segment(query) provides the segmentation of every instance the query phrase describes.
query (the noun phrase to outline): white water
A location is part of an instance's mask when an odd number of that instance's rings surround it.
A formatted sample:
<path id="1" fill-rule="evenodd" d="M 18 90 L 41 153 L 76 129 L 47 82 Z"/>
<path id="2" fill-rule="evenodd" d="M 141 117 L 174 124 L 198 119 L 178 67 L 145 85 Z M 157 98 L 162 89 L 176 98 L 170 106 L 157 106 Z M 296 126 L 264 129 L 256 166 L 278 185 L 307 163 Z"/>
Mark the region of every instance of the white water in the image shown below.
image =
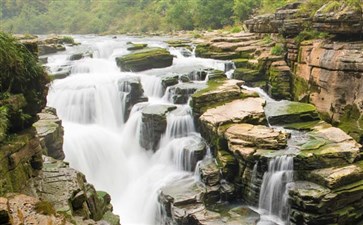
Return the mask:
<path id="1" fill-rule="evenodd" d="M 61 65 L 72 64 L 71 76 L 64 79 L 52 82 L 48 97 L 48 105 L 56 108 L 65 128 L 64 147 L 66 158 L 72 166 L 85 174 L 89 182 L 94 184 L 97 189 L 105 190 L 111 194 L 115 213 L 120 215 L 121 224 L 156 224 L 155 216 L 158 210 L 157 198 L 158 190 L 165 185 L 176 180 L 187 177 L 192 177 L 194 173 L 184 171 L 186 166 L 184 146 L 198 142 L 200 135 L 195 130 L 189 106 L 181 106 L 174 112 L 169 114 L 167 118 L 168 123 L 167 130 L 161 140 L 161 147 L 155 153 L 142 149 L 139 144 L 141 116 L 141 110 L 147 104 L 141 103 L 134 107 L 127 122 L 123 120 L 125 105 L 124 99 L 128 89 L 123 86 L 119 87 L 119 80 L 130 76 L 140 78 L 146 94 L 149 98 L 149 104 L 164 102 L 161 84 L 159 76 L 170 72 L 187 73 L 197 69 L 207 68 L 224 69 L 224 62 L 208 59 L 202 59 L 193 57 L 185 58 L 175 48 L 171 51 L 177 55 L 172 66 L 164 69 L 156 69 L 138 73 L 128 73 L 120 72 L 115 63 L 115 57 L 127 53 L 126 42 L 131 41 L 147 43 L 151 46 L 166 46 L 161 40 L 153 38 L 147 39 L 135 39 L 127 37 L 120 37 L 114 40 L 110 37 L 80 36 L 75 39 L 82 44 L 83 48 L 93 51 L 94 58 L 88 58 L 72 62 L 67 61 L 68 57 L 63 56 L 76 49 L 69 48 L 66 52 L 59 55 L 50 56 L 50 61 L 48 65 L 51 69 Z"/>
<path id="2" fill-rule="evenodd" d="M 279 224 L 283 224 L 287 221 L 288 217 L 289 210 L 287 200 L 286 185 L 293 181 L 293 156 L 283 155 L 285 156 L 278 156 L 270 159 L 268 167 L 268 171 L 264 173 L 263 180 L 261 187 L 259 201 L 259 208 L 262 212 L 261 221 L 267 220 L 271 220 Z"/>

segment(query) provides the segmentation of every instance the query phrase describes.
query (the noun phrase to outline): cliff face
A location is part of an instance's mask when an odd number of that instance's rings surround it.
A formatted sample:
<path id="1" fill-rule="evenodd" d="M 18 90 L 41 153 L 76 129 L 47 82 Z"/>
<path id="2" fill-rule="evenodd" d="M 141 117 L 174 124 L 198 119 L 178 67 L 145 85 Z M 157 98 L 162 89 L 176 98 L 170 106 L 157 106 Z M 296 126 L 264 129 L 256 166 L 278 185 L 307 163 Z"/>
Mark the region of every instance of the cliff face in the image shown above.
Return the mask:
<path id="1" fill-rule="evenodd" d="M 301 2 L 290 4 L 280 9 L 274 14 L 259 16 L 245 22 L 250 31 L 258 33 L 279 33 L 285 37 L 286 61 L 290 68 L 291 74 L 291 91 L 294 99 L 298 101 L 306 101 L 314 104 L 325 120 L 341 128 L 361 143 L 363 142 L 363 67 L 362 52 L 363 42 L 361 38 L 363 21 L 362 16 L 362 9 L 357 5 L 351 5 L 343 1 L 339 3 L 328 2 L 316 11 L 312 16 L 302 12 L 301 7 Z M 328 39 L 314 39 L 313 32 L 317 36 L 332 36 Z M 308 41 L 301 41 L 301 39 L 311 39 Z"/>
<path id="2" fill-rule="evenodd" d="M 0 62 L 0 193 L 0 224 L 105 224 L 105 220 L 108 224 L 119 224 L 119 217 L 113 214 L 110 196 L 104 192 L 96 191 L 93 185 L 89 184 L 83 174 L 69 167 L 68 163 L 61 161 L 64 157 L 63 148 L 63 127 L 54 109 L 48 108 L 43 109 L 46 102 L 48 76 L 37 62 L 37 47 L 35 42 L 21 44 L 11 37 L 0 32 Z"/>

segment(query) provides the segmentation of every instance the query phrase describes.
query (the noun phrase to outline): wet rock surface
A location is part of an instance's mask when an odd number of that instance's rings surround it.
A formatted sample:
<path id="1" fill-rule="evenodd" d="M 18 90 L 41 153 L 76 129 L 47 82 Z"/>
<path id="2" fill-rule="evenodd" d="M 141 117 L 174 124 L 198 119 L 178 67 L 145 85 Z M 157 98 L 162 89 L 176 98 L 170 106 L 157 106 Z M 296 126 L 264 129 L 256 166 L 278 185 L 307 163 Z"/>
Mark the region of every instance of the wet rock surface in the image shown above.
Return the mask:
<path id="1" fill-rule="evenodd" d="M 141 138 L 140 139 L 140 144 L 143 148 L 148 149 L 154 150 L 158 149 L 161 136 L 166 131 L 167 123 L 166 117 L 167 113 L 171 111 L 176 109 L 177 107 L 173 105 L 148 105 L 143 109 L 142 114 L 142 123 L 140 131 Z"/>

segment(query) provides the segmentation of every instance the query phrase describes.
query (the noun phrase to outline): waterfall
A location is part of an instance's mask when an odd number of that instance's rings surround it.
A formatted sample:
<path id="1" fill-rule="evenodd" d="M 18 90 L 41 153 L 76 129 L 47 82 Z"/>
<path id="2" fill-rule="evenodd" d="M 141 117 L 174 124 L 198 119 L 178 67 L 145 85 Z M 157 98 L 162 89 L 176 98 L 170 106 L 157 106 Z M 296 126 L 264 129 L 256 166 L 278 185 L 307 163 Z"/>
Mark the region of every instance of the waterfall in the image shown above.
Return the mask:
<path id="1" fill-rule="evenodd" d="M 287 201 L 286 185 L 293 181 L 293 156 L 283 155 L 270 159 L 268 166 L 268 171 L 264 174 L 260 192 L 259 203 L 259 208 L 262 212 L 263 215 L 270 217 L 269 219 L 274 221 L 280 224 L 285 224 L 288 218 L 289 213 L 289 209 Z"/>
<path id="2" fill-rule="evenodd" d="M 200 134 L 196 132 L 190 107 L 186 105 L 179 105 L 177 109 L 167 114 L 167 125 L 165 133 L 162 135 L 160 147 L 156 152 L 147 151 L 140 146 L 140 130 L 142 122 L 142 110 L 146 105 L 166 103 L 162 98 L 164 90 L 162 86 L 160 76 L 171 72 L 182 74 L 209 68 L 223 70 L 224 62 L 216 60 L 187 57 L 177 54 L 171 67 L 146 71 L 138 73 L 124 73 L 116 66 L 115 57 L 127 53 L 126 46 L 128 41 L 134 41 L 133 38 L 118 38 L 91 36 L 78 36 L 77 41 L 93 51 L 93 58 L 86 58 L 72 62 L 71 75 L 63 79 L 53 81 L 48 94 L 48 105 L 56 108 L 59 115 L 63 122 L 65 132 L 64 141 L 64 148 L 66 159 L 72 167 L 84 173 L 90 183 L 94 184 L 97 189 L 104 190 L 111 194 L 115 213 L 120 215 L 122 225 L 138 224 L 143 225 L 159 224 L 159 207 L 157 198 L 160 188 L 181 179 L 188 179 L 195 183 L 193 171 L 196 166 L 198 160 L 203 158 L 206 153 L 210 159 L 211 157 Z M 127 79 L 140 79 L 142 85 L 149 102 L 139 103 L 133 106 L 128 120 L 124 123 L 123 116 L 125 112 L 125 102 L 130 91 Z M 62 65 L 71 63 L 67 60 L 74 47 L 70 47 L 59 55 L 55 54 L 48 66 L 53 70 Z M 143 38 L 134 40 L 153 46 L 165 46 L 163 40 Z"/>

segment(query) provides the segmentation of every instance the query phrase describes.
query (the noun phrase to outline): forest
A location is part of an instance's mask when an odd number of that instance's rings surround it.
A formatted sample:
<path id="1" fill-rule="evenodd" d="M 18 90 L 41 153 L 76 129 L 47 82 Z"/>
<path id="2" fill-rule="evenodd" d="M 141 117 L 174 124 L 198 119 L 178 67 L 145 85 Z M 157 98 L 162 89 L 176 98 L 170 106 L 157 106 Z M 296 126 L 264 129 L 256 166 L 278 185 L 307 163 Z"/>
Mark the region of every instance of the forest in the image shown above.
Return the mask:
<path id="1" fill-rule="evenodd" d="M 68 0 L 64 1 L 54 0 L 0 0 L 0 29 L 10 32 L 17 33 L 32 33 L 36 34 L 53 33 L 111 33 L 144 32 L 186 30 L 203 29 L 217 29 L 225 27 L 233 29 L 233 25 L 239 25 L 241 21 L 249 18 L 251 14 L 259 12 L 269 12 L 285 4 L 289 0 L 173 0 L 109 0 L 105 1 L 95 0 Z"/>

